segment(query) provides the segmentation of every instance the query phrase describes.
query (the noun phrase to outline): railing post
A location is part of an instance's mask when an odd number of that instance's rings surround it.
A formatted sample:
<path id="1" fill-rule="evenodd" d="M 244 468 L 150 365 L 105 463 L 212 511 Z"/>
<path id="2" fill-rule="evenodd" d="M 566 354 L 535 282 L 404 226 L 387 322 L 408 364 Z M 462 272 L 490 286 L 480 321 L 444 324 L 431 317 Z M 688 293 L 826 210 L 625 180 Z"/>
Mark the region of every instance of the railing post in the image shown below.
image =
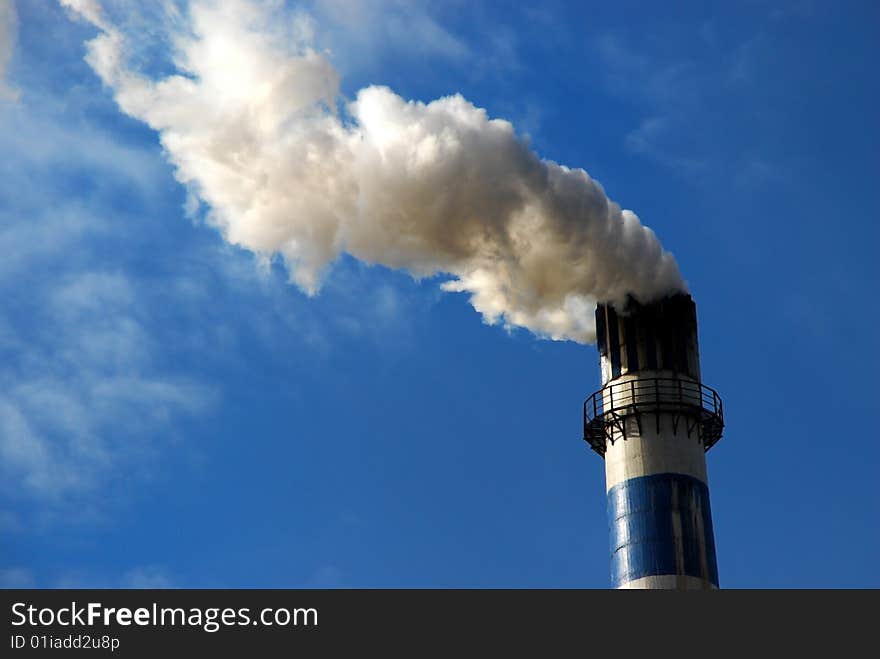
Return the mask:
<path id="1" fill-rule="evenodd" d="M 584 438 L 587 439 L 587 430 L 588 424 L 587 419 L 588 415 L 587 413 L 589 400 L 593 399 L 592 395 L 587 401 L 585 401 L 583 413 L 583 420 Z"/>

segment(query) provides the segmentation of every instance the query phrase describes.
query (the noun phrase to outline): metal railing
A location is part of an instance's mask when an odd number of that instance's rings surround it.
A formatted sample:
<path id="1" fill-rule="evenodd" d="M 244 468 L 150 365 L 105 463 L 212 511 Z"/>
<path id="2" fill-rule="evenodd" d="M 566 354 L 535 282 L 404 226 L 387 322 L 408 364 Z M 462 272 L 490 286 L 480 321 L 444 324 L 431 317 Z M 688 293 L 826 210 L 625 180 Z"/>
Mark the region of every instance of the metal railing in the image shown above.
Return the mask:
<path id="1" fill-rule="evenodd" d="M 635 417 L 640 429 L 643 415 L 653 414 L 656 420 L 658 434 L 661 413 L 672 415 L 673 431 L 677 433 L 680 422 L 689 436 L 697 431 L 706 451 L 720 439 L 723 431 L 723 405 L 720 397 L 714 389 L 695 381 L 668 377 L 650 378 L 638 378 L 610 383 L 587 398 L 584 404 L 584 438 L 597 453 L 604 456 L 606 443 L 614 441 L 616 432 L 626 438 L 628 418 Z"/>

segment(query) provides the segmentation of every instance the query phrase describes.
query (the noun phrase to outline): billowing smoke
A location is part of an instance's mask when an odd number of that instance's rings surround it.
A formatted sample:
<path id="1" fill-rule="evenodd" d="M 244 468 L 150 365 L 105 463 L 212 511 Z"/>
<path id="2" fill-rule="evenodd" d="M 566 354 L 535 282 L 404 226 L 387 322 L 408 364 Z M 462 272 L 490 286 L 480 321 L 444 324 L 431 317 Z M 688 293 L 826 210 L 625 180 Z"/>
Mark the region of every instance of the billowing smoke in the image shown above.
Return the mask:
<path id="1" fill-rule="evenodd" d="M 228 241 L 263 255 L 282 254 L 294 282 L 310 294 L 317 293 L 326 267 L 343 251 L 367 262 L 406 270 L 418 277 L 446 274 L 444 290 L 465 292 L 487 322 L 523 327 L 540 336 L 586 342 L 595 340 L 593 310 L 597 301 L 620 303 L 631 293 L 643 302 L 685 287 L 674 259 L 633 212 L 621 210 L 585 172 L 538 158 L 518 136 L 509 122 L 493 118 L 457 94 L 425 104 L 403 99 L 384 86 L 362 88 L 350 104 L 341 102 L 338 75 L 326 57 L 307 44 L 308 24 L 278 10 L 277 4 L 234 0 L 191 2 L 184 27 L 166 36 L 173 48 L 175 73 L 161 77 L 149 76 L 130 65 L 131 40 L 103 14 L 96 0 L 60 0 L 102 31 L 89 45 L 87 61 L 111 90 L 123 111 L 155 128 L 180 180 L 210 208 L 210 216 Z"/>

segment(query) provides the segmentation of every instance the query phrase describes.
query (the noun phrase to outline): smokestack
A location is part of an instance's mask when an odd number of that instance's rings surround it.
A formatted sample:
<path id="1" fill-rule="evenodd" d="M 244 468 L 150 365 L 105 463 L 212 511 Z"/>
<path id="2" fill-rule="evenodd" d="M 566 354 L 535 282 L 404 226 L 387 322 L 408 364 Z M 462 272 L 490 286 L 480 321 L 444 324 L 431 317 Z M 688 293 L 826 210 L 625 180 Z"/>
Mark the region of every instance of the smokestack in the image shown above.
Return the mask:
<path id="1" fill-rule="evenodd" d="M 678 589 L 714 589 L 719 586 L 708 488 L 705 452 L 721 438 L 723 427 L 723 408 L 717 392 L 701 383 L 695 303 L 689 295 L 680 293 L 643 306 L 631 298 L 620 313 L 611 305 L 599 304 L 596 309 L 597 338 L 603 387 L 586 399 L 584 406 L 584 440 L 605 459 L 612 581 L 615 588 Z"/>
<path id="2" fill-rule="evenodd" d="M 100 32 L 88 42 L 87 61 L 112 93 L 122 111 L 154 128 L 179 181 L 187 186 L 192 209 L 203 203 L 207 219 L 230 241 L 267 260 L 281 256 L 294 282 L 310 295 L 316 294 L 329 267 L 343 252 L 368 263 L 407 271 L 417 278 L 443 276 L 442 290 L 466 293 L 486 323 L 523 328 L 548 339 L 600 343 L 603 388 L 585 402 L 584 437 L 606 460 L 615 586 L 717 587 L 717 577 L 703 451 L 721 436 L 721 400 L 700 382 L 695 311 L 676 261 L 638 216 L 609 199 L 601 185 L 583 171 L 540 158 L 506 121 L 494 118 L 456 93 L 427 103 L 407 100 L 386 87 L 368 86 L 346 101 L 339 92 L 339 75 L 325 54 L 311 43 L 312 29 L 277 2 L 191 0 L 184 19 L 162 22 L 155 35 L 126 20 L 117 25 L 96 0 L 59 0 Z M 155 37 L 172 47 L 171 67 L 143 67 Z"/>

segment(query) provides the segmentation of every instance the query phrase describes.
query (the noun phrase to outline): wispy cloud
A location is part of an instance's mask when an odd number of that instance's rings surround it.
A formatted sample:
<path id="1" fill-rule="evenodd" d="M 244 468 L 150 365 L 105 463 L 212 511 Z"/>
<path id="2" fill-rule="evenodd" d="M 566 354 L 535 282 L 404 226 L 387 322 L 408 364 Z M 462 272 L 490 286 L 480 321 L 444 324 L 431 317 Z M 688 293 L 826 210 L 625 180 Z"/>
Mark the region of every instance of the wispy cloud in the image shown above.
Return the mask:
<path id="1" fill-rule="evenodd" d="M 423 3 L 379 2 L 372 0 L 316 0 L 310 8 L 316 19 L 309 24 L 337 51 L 357 51 L 360 57 L 366 55 L 379 56 L 388 52 L 404 52 L 461 61 L 471 56 L 471 49 L 468 45 L 441 25 Z"/>
<path id="2" fill-rule="evenodd" d="M 642 121 L 639 126 L 627 134 L 624 139 L 625 147 L 631 152 L 646 156 L 691 176 L 698 174 L 706 169 L 707 163 L 705 159 L 699 157 L 687 155 L 688 151 L 682 151 L 677 149 L 669 143 L 677 128 L 669 116 L 652 116 Z"/>
<path id="3" fill-rule="evenodd" d="M 742 165 L 737 171 L 737 175 L 734 182 L 741 187 L 752 188 L 763 185 L 783 182 L 790 178 L 793 170 L 792 166 L 782 166 L 779 162 L 774 162 L 761 155 L 753 155 L 744 157 Z"/>
<path id="4" fill-rule="evenodd" d="M 734 161 L 722 164 L 716 161 L 721 156 L 712 146 L 718 118 L 730 110 L 725 99 L 733 99 L 743 86 L 751 84 L 753 72 L 763 55 L 764 37 L 760 29 L 749 35 L 723 39 L 715 20 L 709 19 L 699 24 L 696 30 L 698 37 L 684 55 L 675 55 L 675 48 L 661 48 L 649 39 L 633 39 L 623 32 L 607 32 L 596 38 L 595 47 L 607 87 L 613 93 L 630 100 L 645 115 L 624 137 L 624 146 L 631 152 L 659 163 L 688 177 L 698 176 L 708 171 L 710 164 L 740 171 L 738 181 L 759 181 L 773 166 L 765 167 L 766 159 L 749 152 L 723 156 Z"/>
<path id="5" fill-rule="evenodd" d="M 132 221 L 147 199 L 156 196 L 170 178 L 156 145 L 126 143 L 113 138 L 108 131 L 79 121 L 80 106 L 49 102 L 39 93 L 22 96 L 20 102 L 0 106 L 0 251 L 0 296 L 5 301 L 0 312 L 0 488 L 7 501 L 33 497 L 55 510 L 97 504 L 94 493 L 141 470 L 161 448 L 168 424 L 181 415 L 201 414 L 216 401 L 215 389 L 198 378 L 166 366 L 162 342 L 156 339 L 157 328 L 142 300 L 151 293 L 147 282 L 127 272 L 119 253 L 106 244 L 142 225 Z"/>
<path id="6" fill-rule="evenodd" d="M 306 0 L 293 15 L 302 40 L 325 50 L 336 67 L 345 75 L 364 75 L 372 78 L 379 67 L 396 67 L 419 61 L 426 77 L 431 77 L 434 66 L 446 69 L 454 66 L 461 78 L 495 76 L 500 72 L 516 70 L 521 66 L 518 35 L 515 31 L 497 21 L 497 17 L 484 20 L 479 17 L 479 9 L 462 2 L 433 3 L 420 0 L 409 2 L 398 0 Z M 454 23 L 467 14 L 468 30 L 459 30 Z M 526 13 L 527 9 L 512 8 L 513 11 Z"/>
<path id="7" fill-rule="evenodd" d="M 122 573 L 100 572 L 90 569 L 79 569 L 68 567 L 59 574 L 46 573 L 38 574 L 28 567 L 15 566 L 0 568 L 0 589 L 27 588 L 121 588 L 144 589 L 161 589 L 174 588 L 175 584 L 167 569 L 160 565 L 149 564 L 134 567 Z"/>
<path id="8" fill-rule="evenodd" d="M 341 570 L 337 567 L 333 565 L 326 565 L 317 569 L 306 581 L 306 587 L 324 589 L 344 587 L 344 576 Z"/>
<path id="9" fill-rule="evenodd" d="M 6 80 L 8 68 L 12 59 L 17 38 L 18 20 L 16 9 L 13 0 L 0 0 L 0 104 L 5 100 L 15 100 L 18 95 L 17 91 L 10 86 Z"/>
<path id="10" fill-rule="evenodd" d="M 170 577 L 166 569 L 157 565 L 148 565 L 134 568 L 123 575 L 121 579 L 121 585 L 124 588 L 143 589 L 166 589 L 174 587 L 173 581 Z"/>
<path id="11" fill-rule="evenodd" d="M 376 345 L 399 341 L 407 325 L 399 306 L 409 303 L 398 286 L 342 286 L 340 277 L 358 280 L 358 271 L 340 268 L 329 282 L 324 306 L 311 305 L 270 270 L 261 274 L 252 256 L 223 243 L 208 230 L 182 244 L 166 234 L 175 227 L 189 228 L 177 201 L 183 199 L 153 135 L 140 136 L 120 119 L 90 72 L 69 89 L 28 88 L 19 103 L 0 106 L 0 250 L 0 296 L 4 301 L 0 314 L 0 491 L 6 506 L 22 500 L 38 500 L 41 509 L 94 520 L 108 501 L 156 467 L 173 447 L 178 421 L 211 413 L 223 392 L 197 368 L 177 363 L 180 354 L 197 364 L 221 364 L 238 361 L 242 344 L 277 351 L 279 345 L 309 345 L 318 358 L 333 343 L 326 337 L 339 332 L 364 338 Z M 17 533 L 25 522 L 11 510 L 0 510 L 2 529 Z M 235 311 L 217 304 L 215 296 L 218 287 L 236 296 Z M 29 72 L 54 64 L 30 62 Z M 205 215 L 196 210 L 190 214 L 197 225 Z"/>
<path id="12" fill-rule="evenodd" d="M 624 137 L 625 147 L 633 152 L 676 168 L 682 167 L 690 173 L 703 167 L 705 163 L 693 151 L 676 144 L 677 132 L 687 127 L 686 117 L 700 111 L 702 83 L 699 68 L 691 61 L 662 61 L 638 50 L 636 45 L 628 41 L 621 34 L 607 33 L 597 38 L 596 45 L 606 83 L 613 93 L 637 100 L 649 114 Z"/>
<path id="13" fill-rule="evenodd" d="M 0 400 L 0 452 L 6 484 L 41 498 L 61 503 L 65 498 L 93 490 L 151 455 L 161 428 L 177 415 L 200 413 L 212 403 L 214 394 L 210 387 L 190 378 L 158 370 L 152 365 L 157 348 L 136 308 L 136 285 L 120 273 L 78 272 L 64 276 L 60 282 L 49 281 L 13 303 L 4 325 L 3 352 L 7 353 L 6 365 L 0 373 L 3 390 Z"/>
<path id="14" fill-rule="evenodd" d="M 6 80 L 18 35 L 18 15 L 15 10 L 15 3 L 11 0 L 0 0 L 0 102 L 18 99 L 18 92 Z"/>
<path id="15" fill-rule="evenodd" d="M 699 92 L 692 84 L 696 68 L 694 63 L 686 60 L 662 61 L 640 50 L 640 42 L 632 42 L 620 34 L 608 32 L 601 35 L 596 39 L 596 49 L 603 65 L 603 72 L 607 83 L 613 91 L 641 98 L 655 104 L 669 106 L 692 102 Z"/>
<path id="16" fill-rule="evenodd" d="M 0 568 L 0 589 L 17 589 L 21 588 L 26 589 L 35 587 L 36 583 L 33 574 L 29 569 L 22 567 L 10 567 L 8 568 Z"/>

